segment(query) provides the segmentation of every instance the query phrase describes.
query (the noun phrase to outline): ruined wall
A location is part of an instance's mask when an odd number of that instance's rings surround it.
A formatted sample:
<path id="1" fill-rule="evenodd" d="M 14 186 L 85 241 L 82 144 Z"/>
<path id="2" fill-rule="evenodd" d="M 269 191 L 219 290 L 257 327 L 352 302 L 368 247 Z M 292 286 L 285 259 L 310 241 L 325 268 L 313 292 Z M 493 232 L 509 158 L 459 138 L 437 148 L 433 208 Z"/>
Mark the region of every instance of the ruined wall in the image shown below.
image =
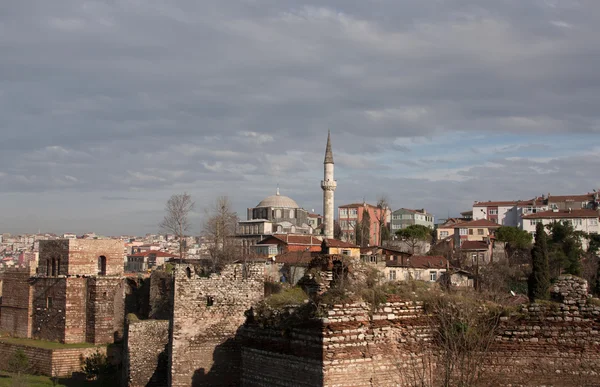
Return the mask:
<path id="1" fill-rule="evenodd" d="M 149 318 L 154 319 L 169 319 L 173 310 L 173 278 L 171 274 L 161 270 L 154 270 L 150 276 L 149 303 L 150 309 L 149 314 Z"/>
<path id="2" fill-rule="evenodd" d="M 39 258 L 40 274 L 47 275 L 48 261 L 52 262 L 52 259 L 60 259 L 60 269 L 57 269 L 59 275 L 97 275 L 99 271 L 99 258 L 103 255 L 106 259 L 106 275 L 123 275 L 123 256 L 124 242 L 117 240 L 97 240 L 69 239 L 67 240 L 56 240 L 40 241 L 40 251 Z"/>
<path id="3" fill-rule="evenodd" d="M 229 264 L 219 273 L 214 273 L 206 276 L 200 266 L 177 264 L 174 273 L 173 314 L 171 322 L 170 359 L 170 381 L 173 386 L 200 386 L 239 385 L 240 357 L 239 344 L 235 338 L 236 332 L 245 320 L 244 312 L 263 297 L 264 289 L 264 264 L 259 263 Z"/>
<path id="4" fill-rule="evenodd" d="M 33 297 L 33 289 L 29 282 L 30 273 L 29 269 L 22 269 L 18 270 L 12 269 L 8 269 L 3 273 L 2 290 L 2 300 L 0 318 L 0 330 L 16 337 L 30 338 L 32 334 L 32 308 L 31 304 Z"/>
<path id="5" fill-rule="evenodd" d="M 276 386 L 287 387 L 302 385 L 347 387 L 356 386 L 403 386 L 439 378 L 441 370 L 436 370 L 435 348 L 430 341 L 432 328 L 420 302 L 391 300 L 373 311 L 365 304 L 334 305 L 328 312 L 328 316 L 320 321 L 323 325 L 300 331 L 286 327 L 279 329 L 266 329 L 254 324 L 241 328 L 239 334 L 242 344 L 242 386 Z M 587 285 L 584 280 L 572 277 L 560 277 L 553 289 L 554 298 L 561 297 L 562 303 L 549 303 L 526 305 L 519 311 L 502 318 L 489 354 L 481 359 L 485 368 L 485 378 L 489 385 L 545 385 L 564 386 L 597 384 L 596 374 L 600 363 L 600 307 L 590 303 L 586 294 Z M 424 371 L 430 372 L 429 376 L 422 375 Z"/>
<path id="6" fill-rule="evenodd" d="M 7 368 L 8 361 L 13 354 L 19 349 L 23 351 L 27 357 L 30 369 L 28 373 L 50 376 L 68 376 L 74 372 L 81 371 L 81 357 L 86 358 L 97 352 L 106 354 L 106 347 L 49 349 L 32 346 L 15 344 L 0 342 L 0 365 L 3 370 L 12 371 Z"/>
<path id="7" fill-rule="evenodd" d="M 126 336 L 127 341 L 123 364 L 123 369 L 125 382 L 124 386 L 135 387 L 161 387 L 167 385 L 168 363 L 166 349 L 169 337 L 169 320 L 146 320 L 129 324 Z"/>
<path id="8" fill-rule="evenodd" d="M 101 344 L 112 343 L 115 338 L 122 335 L 123 312 L 123 293 L 122 280 L 117 277 L 40 277 L 32 279 L 34 292 L 33 303 L 33 338 L 68 343 L 80 343 L 87 342 L 95 344 Z"/>
<path id="9" fill-rule="evenodd" d="M 86 337 L 85 341 L 94 344 L 111 343 L 117 338 L 122 336 L 122 325 L 124 312 L 122 302 L 124 295 L 123 296 L 122 280 L 118 277 L 109 277 L 99 276 L 88 278 L 87 282 L 86 325 Z"/>
<path id="10" fill-rule="evenodd" d="M 33 295 L 33 314 L 32 318 L 33 326 L 33 338 L 54 341 L 65 342 L 65 337 L 67 318 L 69 318 L 69 325 L 71 324 L 72 317 L 71 313 L 67 316 L 67 278 L 49 278 L 42 277 L 32 279 Z M 66 342 L 84 342 L 84 337 L 80 334 L 78 338 Z M 83 284 L 85 279 L 75 279 L 71 283 L 76 282 Z M 70 292 L 81 298 L 81 291 Z M 69 336 L 73 335 L 72 328 L 74 327 L 69 326 L 69 332 Z M 82 317 L 78 315 L 74 310 L 76 321 Z M 83 316 L 85 320 L 85 313 Z"/>

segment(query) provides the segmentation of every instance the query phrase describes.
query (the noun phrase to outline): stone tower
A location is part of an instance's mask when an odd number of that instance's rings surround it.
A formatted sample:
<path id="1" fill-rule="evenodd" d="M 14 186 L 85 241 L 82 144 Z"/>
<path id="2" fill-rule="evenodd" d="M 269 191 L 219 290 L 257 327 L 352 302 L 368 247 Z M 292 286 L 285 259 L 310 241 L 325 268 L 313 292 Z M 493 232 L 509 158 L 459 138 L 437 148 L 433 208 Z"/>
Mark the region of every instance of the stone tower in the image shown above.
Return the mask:
<path id="1" fill-rule="evenodd" d="M 324 161 L 324 178 L 321 182 L 321 187 L 323 191 L 323 217 L 324 215 L 323 226 L 324 234 L 325 238 L 334 238 L 334 192 L 337 186 L 337 184 L 334 178 L 334 164 L 330 138 L 330 132 L 328 132 L 328 136 Z"/>

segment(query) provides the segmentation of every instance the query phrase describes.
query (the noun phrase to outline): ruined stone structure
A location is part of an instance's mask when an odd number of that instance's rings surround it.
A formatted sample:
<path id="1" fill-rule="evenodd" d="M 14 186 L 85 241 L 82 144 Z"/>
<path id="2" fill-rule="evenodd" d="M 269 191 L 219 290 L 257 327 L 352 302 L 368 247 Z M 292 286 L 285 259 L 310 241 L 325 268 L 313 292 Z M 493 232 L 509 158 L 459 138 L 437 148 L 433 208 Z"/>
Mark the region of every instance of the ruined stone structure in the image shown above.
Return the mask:
<path id="1" fill-rule="evenodd" d="M 221 273 L 205 274 L 200 267 L 177 265 L 174 277 L 174 306 L 168 338 L 163 321 L 130 327 L 129 351 L 142 354 L 129 357 L 128 368 L 141 370 L 128 382 L 130 386 L 144 385 L 160 371 L 161 347 L 167 342 L 169 386 L 177 386 L 316 387 L 393 386 L 414 385 L 416 375 L 426 367 L 436 367 L 436 349 L 431 340 L 433 326 L 420 301 L 402 299 L 391 295 L 387 302 L 375 308 L 365 303 L 331 305 L 325 317 L 308 320 L 301 324 L 274 326 L 255 320 L 249 308 L 263 296 L 263 265 L 238 263 L 226 267 Z M 589 301 L 586 282 L 578 277 L 562 276 L 552 287 L 552 296 L 560 302 L 527 305 L 502 317 L 486 360 L 485 371 L 490 385 L 552 385 L 557 386 L 590 385 L 600 364 L 600 307 Z M 142 337 L 154 337 L 146 346 Z M 432 372 L 432 378 L 439 377 L 439 373 Z"/>
<path id="2" fill-rule="evenodd" d="M 162 387 L 167 385 L 168 363 L 167 351 L 169 324 L 169 320 L 147 320 L 145 321 L 138 321 L 128 324 L 126 336 L 127 348 L 124 352 L 123 363 L 124 386 L 139 387 Z"/>
<path id="3" fill-rule="evenodd" d="M 183 264 L 176 265 L 174 274 L 173 311 L 169 344 L 169 381 L 171 386 L 236 386 L 239 379 L 240 369 L 240 352 L 236 334 L 237 330 L 245 322 L 245 312 L 264 296 L 264 263 L 251 263 L 228 264 L 220 273 L 206 273 L 203 267 Z"/>
<path id="4" fill-rule="evenodd" d="M 334 238 L 334 192 L 337 186 L 337 183 L 334 178 L 334 163 L 330 137 L 330 132 L 328 132 L 328 136 L 324 161 L 324 178 L 321 182 L 321 187 L 323 191 L 323 229 L 325 238 L 330 239 Z"/>
<path id="5" fill-rule="evenodd" d="M 122 334 L 124 307 L 122 279 L 123 269 L 123 242 L 112 240 L 88 240 L 67 239 L 40 241 L 39 267 L 36 275 L 33 267 L 21 272 L 6 272 L 3 283 L 2 330 L 13 336 L 71 343 L 89 342 L 95 344 L 112 343 L 116 337 Z"/>
<path id="6" fill-rule="evenodd" d="M 3 274 L 3 279 L 2 283 L 3 291 L 0 319 L 0 331 L 7 332 L 16 337 L 29 338 L 32 332 L 32 311 L 33 289 L 28 282 L 33 272 L 28 268 L 22 268 L 20 269 L 7 269 Z"/>

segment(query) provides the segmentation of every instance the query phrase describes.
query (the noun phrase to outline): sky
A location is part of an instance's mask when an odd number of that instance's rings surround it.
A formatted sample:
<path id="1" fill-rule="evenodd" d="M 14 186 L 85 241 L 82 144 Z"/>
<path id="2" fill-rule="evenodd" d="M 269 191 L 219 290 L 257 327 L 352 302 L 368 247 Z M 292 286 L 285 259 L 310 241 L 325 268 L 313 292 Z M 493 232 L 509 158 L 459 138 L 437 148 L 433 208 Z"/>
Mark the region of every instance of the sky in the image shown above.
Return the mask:
<path id="1" fill-rule="evenodd" d="M 94 232 L 106 235 L 155 233 L 164 214 L 164 205 L 172 194 L 190 192 L 197 205 L 192 217 L 195 232 L 200 232 L 205 212 L 219 195 L 228 195 L 241 218 L 262 199 L 279 189 L 305 209 L 322 212 L 321 178 L 327 130 L 331 131 L 337 183 L 335 206 L 364 200 L 373 203 L 384 194 L 394 208 L 425 208 L 439 219 L 470 209 L 475 200 L 517 200 L 548 194 L 586 193 L 600 185 L 600 0 L 372 0 L 368 1 L 222 0 L 22 0 L 0 2 L 0 232 Z"/>

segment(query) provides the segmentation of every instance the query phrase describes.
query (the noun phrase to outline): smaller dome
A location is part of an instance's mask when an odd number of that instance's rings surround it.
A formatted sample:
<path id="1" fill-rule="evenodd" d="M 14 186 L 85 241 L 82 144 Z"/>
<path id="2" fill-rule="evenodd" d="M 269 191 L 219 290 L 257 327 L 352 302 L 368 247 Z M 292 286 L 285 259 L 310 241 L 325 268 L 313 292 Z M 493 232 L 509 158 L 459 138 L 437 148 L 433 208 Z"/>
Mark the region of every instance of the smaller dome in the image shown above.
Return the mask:
<path id="1" fill-rule="evenodd" d="M 286 208 L 299 208 L 298 204 L 292 199 L 286 196 L 280 195 L 278 188 L 276 195 L 271 195 L 264 199 L 255 207 L 263 207 Z"/>

